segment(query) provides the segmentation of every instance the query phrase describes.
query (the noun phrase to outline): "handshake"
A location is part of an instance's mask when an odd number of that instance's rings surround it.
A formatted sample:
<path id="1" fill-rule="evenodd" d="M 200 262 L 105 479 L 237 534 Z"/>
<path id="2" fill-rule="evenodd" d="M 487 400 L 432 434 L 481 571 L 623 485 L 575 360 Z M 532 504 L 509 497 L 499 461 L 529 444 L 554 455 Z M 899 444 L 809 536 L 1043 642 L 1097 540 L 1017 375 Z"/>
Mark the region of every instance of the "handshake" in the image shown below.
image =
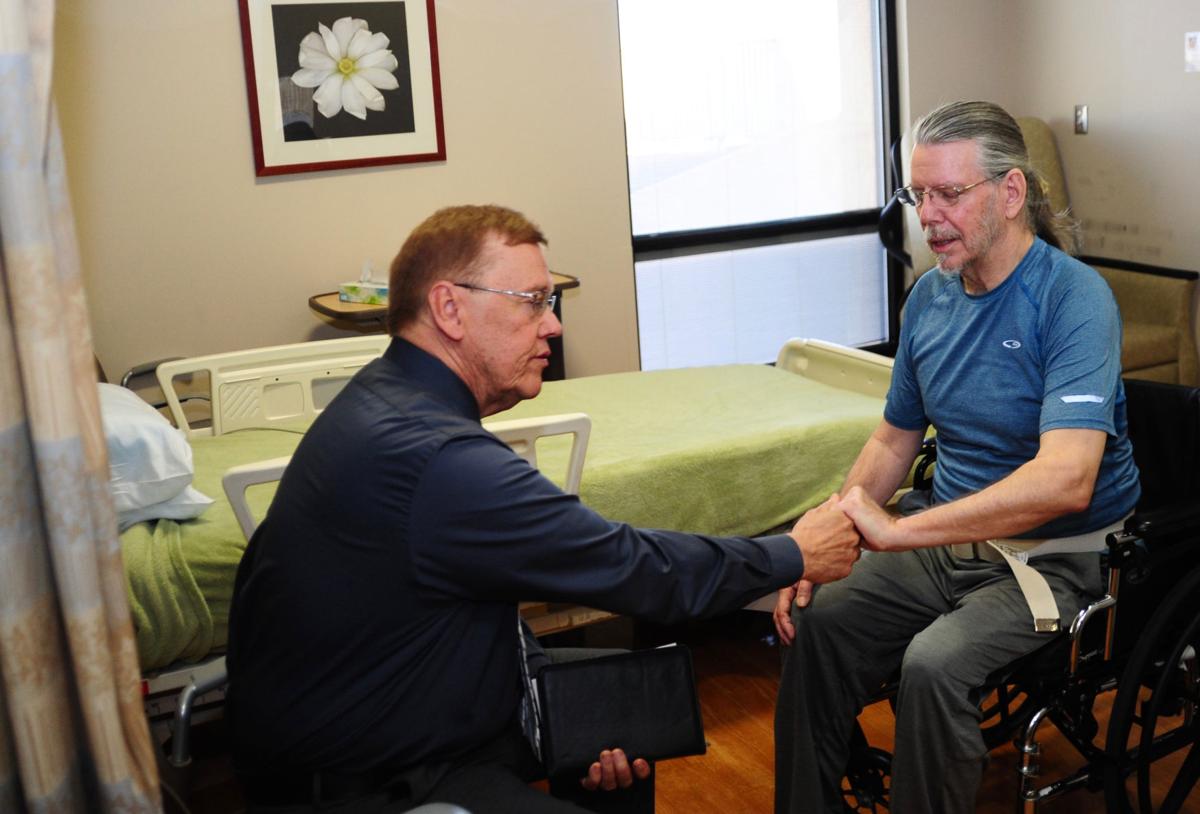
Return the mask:
<path id="1" fill-rule="evenodd" d="M 895 528 L 895 519 L 880 507 L 861 487 L 854 486 L 843 497 L 833 494 L 825 502 L 800 517 L 790 533 L 804 556 L 804 577 L 795 585 L 781 589 L 774 615 L 776 627 L 785 644 L 791 644 L 795 632 L 789 617 L 793 601 L 803 607 L 809 603 L 813 584 L 836 581 L 847 576 L 863 550 L 890 550 L 900 547 Z"/>

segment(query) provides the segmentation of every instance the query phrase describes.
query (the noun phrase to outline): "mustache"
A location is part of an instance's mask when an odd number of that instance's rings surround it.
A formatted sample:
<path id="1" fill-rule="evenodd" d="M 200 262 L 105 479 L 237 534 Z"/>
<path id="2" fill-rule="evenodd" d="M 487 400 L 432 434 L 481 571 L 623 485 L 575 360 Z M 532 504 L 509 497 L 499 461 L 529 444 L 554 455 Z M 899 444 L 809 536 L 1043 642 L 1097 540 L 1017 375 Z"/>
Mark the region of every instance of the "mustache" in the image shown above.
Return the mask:
<path id="1" fill-rule="evenodd" d="M 941 229 L 931 227 L 924 229 L 924 236 L 927 243 L 935 241 L 954 240 L 961 239 L 961 234 L 954 230 L 950 229 Z"/>

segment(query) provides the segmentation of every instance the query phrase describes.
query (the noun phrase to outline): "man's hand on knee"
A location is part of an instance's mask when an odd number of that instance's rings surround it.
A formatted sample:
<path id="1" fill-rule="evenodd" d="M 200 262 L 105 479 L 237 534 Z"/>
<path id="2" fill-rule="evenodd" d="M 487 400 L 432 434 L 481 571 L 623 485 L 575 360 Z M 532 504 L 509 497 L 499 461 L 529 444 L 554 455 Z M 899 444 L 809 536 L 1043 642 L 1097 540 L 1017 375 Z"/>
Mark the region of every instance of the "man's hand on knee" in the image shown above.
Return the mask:
<path id="1" fill-rule="evenodd" d="M 801 579 L 795 584 L 778 590 L 777 603 L 773 613 L 774 624 L 782 644 L 790 646 L 795 638 L 795 628 L 791 619 L 791 611 L 793 604 L 801 608 L 805 608 L 811 600 L 814 586 L 809 580 Z"/>
<path id="2" fill-rule="evenodd" d="M 635 780 L 644 780 L 650 776 L 650 765 L 646 760 L 639 758 L 630 763 L 622 749 L 617 749 L 601 751 L 598 761 L 591 764 L 587 775 L 581 779 L 582 787 L 590 791 L 602 790 L 610 791 L 620 788 L 629 788 Z"/>
<path id="3" fill-rule="evenodd" d="M 795 630 L 790 617 L 791 606 L 797 595 L 797 586 L 793 585 L 779 589 L 776 606 L 773 612 L 773 621 L 781 642 L 786 645 L 791 645 L 794 639 Z"/>

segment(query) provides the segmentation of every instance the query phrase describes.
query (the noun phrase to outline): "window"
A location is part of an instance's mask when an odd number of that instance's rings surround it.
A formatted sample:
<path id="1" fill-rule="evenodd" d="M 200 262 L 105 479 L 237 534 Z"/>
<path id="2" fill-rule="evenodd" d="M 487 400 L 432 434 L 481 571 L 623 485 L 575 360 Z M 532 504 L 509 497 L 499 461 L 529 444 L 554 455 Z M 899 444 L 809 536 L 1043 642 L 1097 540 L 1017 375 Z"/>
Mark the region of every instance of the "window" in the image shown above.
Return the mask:
<path id="1" fill-rule="evenodd" d="M 873 0 L 723 0 L 619 0 L 619 13 L 642 369 L 771 360 L 784 341 L 793 336 L 817 337 L 852 345 L 876 347 L 890 342 L 892 314 L 887 259 L 873 234 L 885 191 L 883 163 L 890 124 L 880 6 Z"/>

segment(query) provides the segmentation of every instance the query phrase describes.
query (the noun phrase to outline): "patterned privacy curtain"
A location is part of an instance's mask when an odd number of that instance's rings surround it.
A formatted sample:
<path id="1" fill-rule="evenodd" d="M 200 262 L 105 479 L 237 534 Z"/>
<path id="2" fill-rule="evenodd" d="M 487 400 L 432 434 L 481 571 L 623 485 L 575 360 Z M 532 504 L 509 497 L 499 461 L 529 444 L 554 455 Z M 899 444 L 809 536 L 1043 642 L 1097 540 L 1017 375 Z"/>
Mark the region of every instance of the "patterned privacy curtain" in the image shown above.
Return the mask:
<path id="1" fill-rule="evenodd" d="M 147 812 L 160 810 L 157 772 L 146 720 L 142 714 L 137 659 L 108 479 L 106 452 L 99 416 L 91 342 L 58 126 L 50 96 L 54 0 L 0 0 L 0 812 Z"/>

